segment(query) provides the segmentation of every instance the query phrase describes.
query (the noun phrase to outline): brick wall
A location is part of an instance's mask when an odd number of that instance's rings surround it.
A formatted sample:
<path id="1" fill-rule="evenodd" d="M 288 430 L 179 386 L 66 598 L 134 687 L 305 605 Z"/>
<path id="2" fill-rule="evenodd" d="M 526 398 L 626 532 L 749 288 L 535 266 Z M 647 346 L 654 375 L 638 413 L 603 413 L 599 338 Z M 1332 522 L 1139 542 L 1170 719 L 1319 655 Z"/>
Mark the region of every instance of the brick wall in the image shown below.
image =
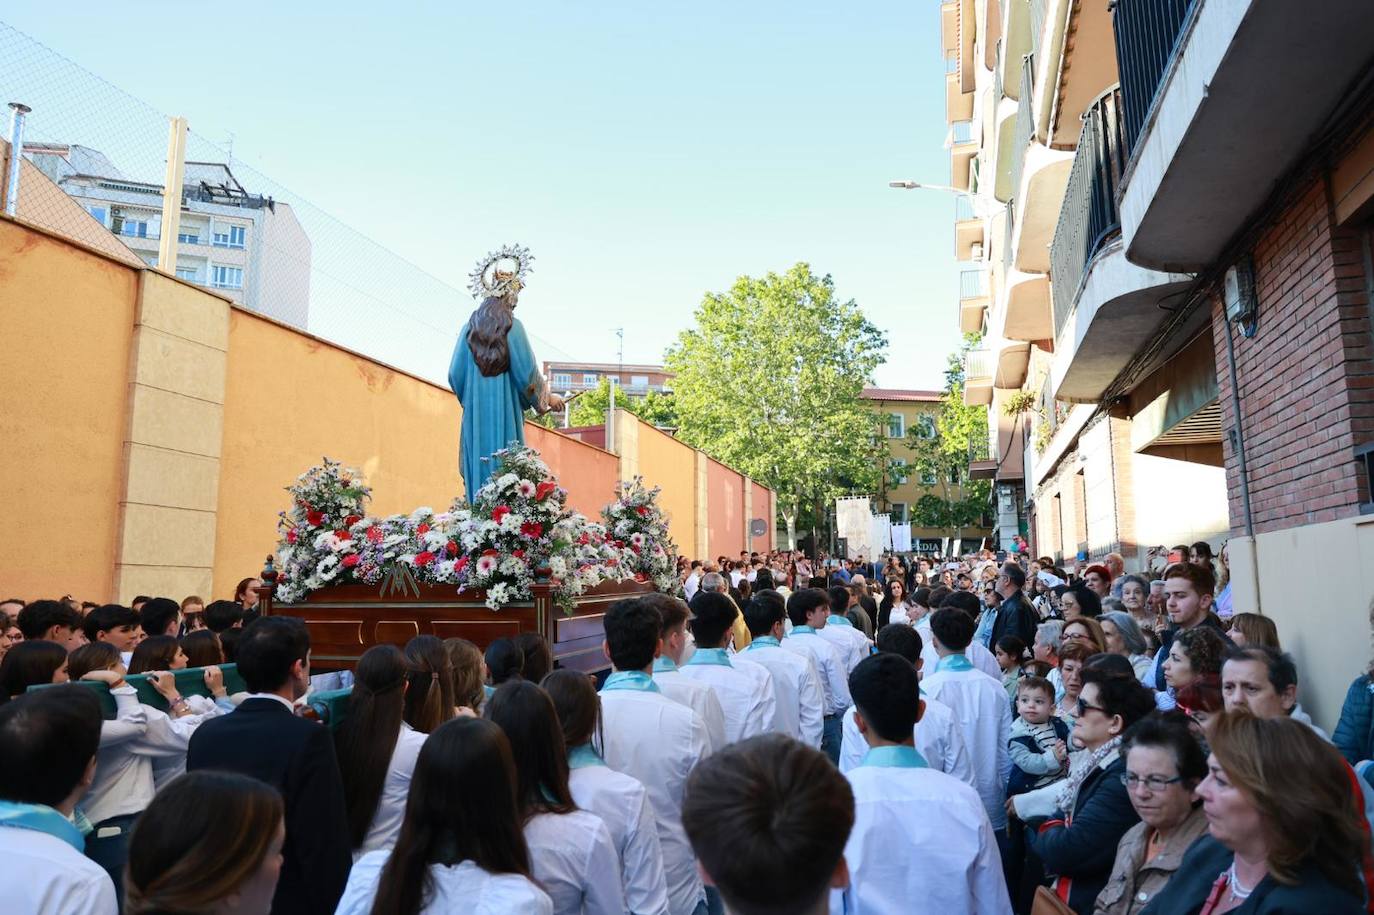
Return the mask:
<path id="1" fill-rule="evenodd" d="M 1267 229 L 1253 249 L 1260 312 L 1257 336 L 1247 339 L 1235 333 L 1235 350 L 1254 526 L 1258 533 L 1352 516 L 1367 496 L 1351 448 L 1374 437 L 1374 368 L 1371 364 L 1371 331 L 1364 288 L 1361 242 L 1358 232 L 1334 225 L 1324 181 L 1315 177 Z M 1224 305 L 1219 298 L 1213 301 L 1212 319 L 1224 430 L 1232 429 L 1231 376 L 1227 361 Z M 1224 446 L 1233 534 L 1245 529 L 1237 457 L 1228 434 Z"/>

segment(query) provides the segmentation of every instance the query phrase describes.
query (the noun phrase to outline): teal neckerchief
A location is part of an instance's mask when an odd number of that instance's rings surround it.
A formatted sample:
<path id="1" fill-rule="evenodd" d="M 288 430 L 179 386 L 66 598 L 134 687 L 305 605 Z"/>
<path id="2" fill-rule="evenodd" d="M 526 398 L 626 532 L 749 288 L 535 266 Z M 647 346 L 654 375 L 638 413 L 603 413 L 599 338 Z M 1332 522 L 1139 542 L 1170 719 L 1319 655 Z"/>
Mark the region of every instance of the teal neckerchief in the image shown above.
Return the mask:
<path id="1" fill-rule="evenodd" d="M 0 827 L 8 827 L 26 829 L 44 833 L 60 839 L 70 845 L 79 852 L 84 853 L 85 839 L 76 825 L 65 816 L 55 809 L 45 805 L 5 801 L 0 801 Z"/>
<path id="2" fill-rule="evenodd" d="M 676 672 L 679 668 L 673 659 L 665 655 L 662 655 L 654 659 L 653 670 L 654 673 Z"/>
<path id="3" fill-rule="evenodd" d="M 888 746 L 872 747 L 868 750 L 860 764 L 862 766 L 904 768 L 928 768 L 928 763 L 913 746 Z"/>
<path id="4" fill-rule="evenodd" d="M 780 647 L 780 640 L 771 636 L 760 636 L 753 639 L 751 643 L 745 650 L 751 650 L 757 647 Z"/>
<path id="5" fill-rule="evenodd" d="M 973 665 L 964 654 L 958 653 L 945 656 L 938 661 L 935 668 L 936 673 L 946 670 L 959 671 L 966 671 L 974 669 Z"/>
<path id="6" fill-rule="evenodd" d="M 816 634 L 815 628 L 807 625 L 794 625 L 790 633 L 794 635 L 799 634 Z"/>
<path id="7" fill-rule="evenodd" d="M 655 684 L 650 676 L 640 671 L 616 671 L 609 676 L 602 687 L 602 692 L 613 690 L 629 690 L 661 693 L 660 688 Z"/>
<path id="8" fill-rule="evenodd" d="M 698 648 L 691 658 L 687 663 L 687 666 L 706 665 L 713 665 L 729 667 L 733 667 L 728 657 L 726 650 L 722 648 Z"/>
<path id="9" fill-rule="evenodd" d="M 483 687 L 485 699 L 489 699 L 493 696 L 496 691 L 495 688 L 489 685 L 484 685 Z"/>
<path id="10" fill-rule="evenodd" d="M 571 748 L 568 760 L 570 769 L 576 769 L 597 766 L 607 766 L 600 755 L 596 753 L 590 743 Z"/>
<path id="11" fill-rule="evenodd" d="M 852 628 L 853 626 L 852 622 L 845 616 L 832 614 L 828 618 L 827 625 L 843 626 Z"/>

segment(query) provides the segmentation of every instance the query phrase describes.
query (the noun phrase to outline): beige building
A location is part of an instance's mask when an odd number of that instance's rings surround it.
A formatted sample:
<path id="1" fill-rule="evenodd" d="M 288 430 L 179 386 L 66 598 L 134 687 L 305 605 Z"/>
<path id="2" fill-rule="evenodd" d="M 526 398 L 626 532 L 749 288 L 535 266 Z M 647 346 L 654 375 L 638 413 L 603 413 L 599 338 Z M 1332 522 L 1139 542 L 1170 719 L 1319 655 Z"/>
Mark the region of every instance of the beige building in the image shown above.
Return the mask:
<path id="1" fill-rule="evenodd" d="M 633 396 L 670 390 L 670 383 L 673 376 L 661 365 L 645 365 L 610 363 L 592 363 L 545 361 L 542 365 L 551 390 L 560 393 L 569 392 L 576 393 L 597 388 L 602 380 L 614 380 L 620 391 Z"/>
<path id="2" fill-rule="evenodd" d="M 225 163 L 185 162 L 175 276 L 212 289 L 239 304 L 302 329 L 308 326 L 312 245 L 289 205 L 247 191 Z M 157 266 L 161 232 L 163 186 L 129 179 L 101 151 L 74 144 L 24 143 L 24 155 L 67 194 L 77 200 L 91 217 L 118 237 L 150 266 Z"/>

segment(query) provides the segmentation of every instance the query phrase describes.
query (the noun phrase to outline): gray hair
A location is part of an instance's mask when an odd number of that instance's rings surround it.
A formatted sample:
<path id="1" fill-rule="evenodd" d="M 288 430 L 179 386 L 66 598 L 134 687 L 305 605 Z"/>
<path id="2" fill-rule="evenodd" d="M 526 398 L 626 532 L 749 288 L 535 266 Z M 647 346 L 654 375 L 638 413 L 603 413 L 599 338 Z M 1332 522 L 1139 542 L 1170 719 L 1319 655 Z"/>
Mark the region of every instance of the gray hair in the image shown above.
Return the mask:
<path id="1" fill-rule="evenodd" d="M 724 577 L 720 573 L 712 572 L 703 577 L 700 584 L 701 589 L 708 592 L 725 592 L 727 588 Z"/>
<path id="2" fill-rule="evenodd" d="M 1109 611 L 1102 614 L 1099 618 L 1099 622 L 1106 621 L 1112 622 L 1120 635 L 1124 646 L 1129 655 L 1144 655 L 1147 650 L 1147 644 L 1139 626 L 1135 620 L 1128 612 L 1116 611 Z"/>
<path id="3" fill-rule="evenodd" d="M 1121 586 L 1123 589 L 1126 583 L 1133 583 L 1139 585 L 1142 590 L 1148 595 L 1150 590 L 1150 586 L 1146 579 L 1142 576 L 1137 574 L 1127 574 L 1121 578 Z"/>
<path id="4" fill-rule="evenodd" d="M 1062 646 L 1062 634 L 1065 623 L 1061 620 L 1049 620 L 1038 625 L 1036 631 L 1036 640 L 1048 646 L 1057 654 Z"/>

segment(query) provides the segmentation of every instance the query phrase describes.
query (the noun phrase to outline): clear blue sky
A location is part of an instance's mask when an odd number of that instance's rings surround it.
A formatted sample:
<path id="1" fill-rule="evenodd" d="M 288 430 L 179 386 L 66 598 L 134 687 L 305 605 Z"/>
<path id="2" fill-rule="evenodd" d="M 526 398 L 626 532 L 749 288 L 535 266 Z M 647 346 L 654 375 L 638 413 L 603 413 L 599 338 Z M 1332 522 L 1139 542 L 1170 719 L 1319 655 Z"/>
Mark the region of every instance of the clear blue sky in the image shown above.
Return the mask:
<path id="1" fill-rule="evenodd" d="M 889 190 L 891 177 L 947 183 L 938 3 L 616 2 L 283 3 L 254 0 L 214 7 L 181 3 L 10 0 L 0 19 L 161 111 L 187 116 L 195 133 L 221 143 L 232 131 L 234 156 L 456 287 L 481 253 L 512 240 L 531 246 L 538 261 L 520 311 L 543 357 L 614 360 L 616 326 L 625 327 L 625 361 L 657 361 L 707 290 L 723 290 L 739 275 L 784 270 L 799 259 L 834 277 L 840 295 L 855 298 L 891 343 L 877 383 L 894 387 L 939 387 L 946 354 L 958 345 L 951 195 Z"/>

